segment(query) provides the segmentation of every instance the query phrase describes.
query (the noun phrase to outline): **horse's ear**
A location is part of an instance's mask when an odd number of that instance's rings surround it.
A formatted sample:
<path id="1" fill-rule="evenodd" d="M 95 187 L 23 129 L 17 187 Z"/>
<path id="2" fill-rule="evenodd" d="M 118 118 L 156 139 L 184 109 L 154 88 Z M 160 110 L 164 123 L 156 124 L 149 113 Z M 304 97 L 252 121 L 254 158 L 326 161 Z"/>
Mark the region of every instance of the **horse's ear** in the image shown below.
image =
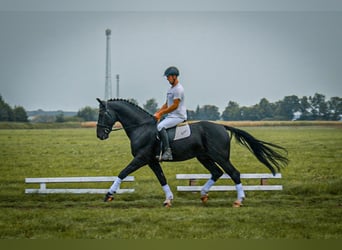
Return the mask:
<path id="1" fill-rule="evenodd" d="M 99 102 L 101 106 L 105 107 L 105 105 L 102 100 L 101 100 L 98 98 L 95 99 Z"/>

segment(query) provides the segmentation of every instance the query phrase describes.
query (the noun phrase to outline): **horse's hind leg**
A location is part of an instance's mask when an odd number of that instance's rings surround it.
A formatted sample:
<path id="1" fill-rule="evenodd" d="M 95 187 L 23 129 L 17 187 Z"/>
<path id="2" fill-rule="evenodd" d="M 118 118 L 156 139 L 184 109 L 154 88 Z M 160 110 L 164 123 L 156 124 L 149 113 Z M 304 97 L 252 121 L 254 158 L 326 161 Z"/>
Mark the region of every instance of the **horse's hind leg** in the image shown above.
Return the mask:
<path id="1" fill-rule="evenodd" d="M 205 184 L 202 188 L 201 191 L 201 199 L 203 203 L 206 203 L 208 199 L 208 193 L 210 189 L 218 179 L 222 176 L 223 172 L 216 164 L 214 161 L 209 158 L 201 157 L 197 157 L 197 158 L 203 166 L 207 169 L 208 169 L 211 174 L 211 177 Z"/>
<path id="2" fill-rule="evenodd" d="M 237 195 L 237 199 L 234 203 L 233 206 L 236 207 L 240 207 L 242 203 L 242 202 L 245 198 L 245 194 L 243 189 L 240 177 L 240 173 L 233 165 L 230 161 L 229 159 L 227 160 L 218 160 L 217 162 L 223 169 L 231 178 L 234 182 L 236 187 Z"/>

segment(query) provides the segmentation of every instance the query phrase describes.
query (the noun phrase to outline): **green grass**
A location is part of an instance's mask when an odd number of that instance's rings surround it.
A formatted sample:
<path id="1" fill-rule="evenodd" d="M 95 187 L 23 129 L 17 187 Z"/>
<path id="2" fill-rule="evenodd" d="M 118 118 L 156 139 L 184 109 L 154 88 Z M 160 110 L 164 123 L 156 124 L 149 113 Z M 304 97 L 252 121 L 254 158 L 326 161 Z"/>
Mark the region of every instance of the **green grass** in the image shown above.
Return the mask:
<path id="1" fill-rule="evenodd" d="M 128 139 L 123 131 L 112 132 L 109 140 L 99 141 L 96 137 L 95 129 L 42 129 L 0 130 L 0 172 L 0 239 L 23 239 L 27 238 L 50 239 L 245 239 L 342 239 L 342 129 L 338 127 L 302 127 L 247 127 L 243 128 L 258 138 L 284 146 L 288 149 L 291 162 L 287 168 L 282 171 L 283 179 L 270 182 L 283 184 L 284 191 L 256 192 L 248 192 L 244 207 L 238 209 L 230 207 L 236 196 L 236 192 L 211 192 L 208 205 L 203 206 L 200 202 L 198 193 L 180 193 L 176 191 L 176 185 L 183 185 L 185 181 L 175 180 L 176 173 L 206 173 L 205 169 L 195 160 L 176 163 L 163 163 L 162 165 L 175 196 L 172 209 L 162 208 L 164 194 L 156 178 L 148 167 L 144 167 L 133 174 L 136 179 L 134 183 L 124 183 L 122 187 L 135 187 L 135 193 L 117 195 L 113 202 L 107 204 L 102 201 L 103 195 L 77 195 L 73 194 L 33 195 L 24 194 L 24 188 L 34 187 L 23 182 L 26 177 L 89 176 L 104 176 L 117 175 L 129 162 L 132 158 Z M 242 173 L 267 172 L 267 168 L 260 164 L 248 150 L 236 144 L 233 139 L 231 153 L 231 157 L 234 164 Z M 111 183 L 94 184 L 100 188 L 108 188 Z"/>

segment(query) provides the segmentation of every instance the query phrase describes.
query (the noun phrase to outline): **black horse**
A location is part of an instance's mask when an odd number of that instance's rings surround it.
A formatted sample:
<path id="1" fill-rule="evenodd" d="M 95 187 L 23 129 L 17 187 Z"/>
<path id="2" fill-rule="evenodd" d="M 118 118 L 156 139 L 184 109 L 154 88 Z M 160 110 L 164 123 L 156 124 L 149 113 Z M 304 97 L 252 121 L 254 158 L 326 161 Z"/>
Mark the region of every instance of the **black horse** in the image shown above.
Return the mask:
<path id="1" fill-rule="evenodd" d="M 201 121 L 194 123 L 190 123 L 191 135 L 186 138 L 169 142 L 173 153 L 173 161 L 183 161 L 196 157 L 203 166 L 211 173 L 211 177 L 203 187 L 201 193 L 201 200 L 205 203 L 208 199 L 208 193 L 210 188 L 220 177 L 225 172 L 229 175 L 236 185 L 237 194 L 237 198 L 233 206 L 239 207 L 245 197 L 240 178 L 240 173 L 233 165 L 230 160 L 230 141 L 231 139 L 227 130 L 231 131 L 231 137 L 235 136 L 238 142 L 248 148 L 256 157 L 261 162 L 274 174 L 288 164 L 288 159 L 284 153 L 288 153 L 284 148 L 274 144 L 256 139 L 251 135 L 245 131 L 228 126 L 206 121 Z M 138 169 L 146 165 L 150 167 L 158 179 L 166 195 L 164 206 L 170 206 L 173 196 L 156 155 L 160 154 L 160 142 L 157 136 L 158 134 L 156 127 L 157 121 L 153 116 L 143 109 L 127 100 L 117 99 L 106 101 L 102 101 L 97 99 L 100 104 L 99 115 L 97 125 L 97 137 L 102 140 L 107 139 L 115 122 L 120 122 L 131 142 L 131 152 L 134 157 L 132 161 L 119 173 L 118 177 L 109 190 L 105 197 L 104 201 L 110 201 L 114 198 L 114 194 L 120 186 L 121 180 Z"/>

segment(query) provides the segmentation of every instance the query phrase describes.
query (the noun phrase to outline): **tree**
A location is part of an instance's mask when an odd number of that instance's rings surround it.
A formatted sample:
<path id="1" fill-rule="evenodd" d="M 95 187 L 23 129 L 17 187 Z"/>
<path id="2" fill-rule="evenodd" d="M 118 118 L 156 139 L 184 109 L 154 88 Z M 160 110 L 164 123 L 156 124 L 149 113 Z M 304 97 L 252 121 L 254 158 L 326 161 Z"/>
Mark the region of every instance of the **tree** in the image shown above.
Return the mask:
<path id="1" fill-rule="evenodd" d="M 260 116 L 260 120 L 269 119 L 273 118 L 274 114 L 274 107 L 272 107 L 272 105 L 266 98 L 262 98 L 259 103 L 258 108 L 258 113 Z"/>
<path id="2" fill-rule="evenodd" d="M 255 105 L 251 107 L 242 107 L 241 110 L 241 115 L 242 119 L 241 120 L 255 121 L 260 119 L 260 117 L 258 111 L 258 105 Z"/>
<path id="3" fill-rule="evenodd" d="M 27 122 L 28 120 L 27 114 L 24 108 L 20 106 L 15 106 L 13 110 L 3 99 L 1 95 L 0 96 L 0 121 L 12 121 L 23 122 Z"/>
<path id="4" fill-rule="evenodd" d="M 13 121 L 14 117 L 14 116 L 13 112 L 11 108 L 3 99 L 1 95 L 0 96 L 0 121 Z"/>
<path id="5" fill-rule="evenodd" d="M 200 107 L 201 106 L 197 105 L 194 117 L 196 117 L 193 119 L 198 120 L 202 119 L 200 117 Z"/>
<path id="6" fill-rule="evenodd" d="M 65 122 L 64 114 L 65 113 L 61 112 L 60 113 L 56 115 L 56 119 L 54 120 L 58 123 L 62 123 Z"/>
<path id="7" fill-rule="evenodd" d="M 158 107 L 158 105 L 155 99 L 153 98 L 148 100 L 147 99 L 146 104 L 143 105 L 143 108 L 150 113 L 153 114 L 157 111 Z"/>
<path id="8" fill-rule="evenodd" d="M 196 120 L 196 112 L 192 110 L 187 110 L 187 120 Z"/>
<path id="9" fill-rule="evenodd" d="M 78 117 L 82 118 L 85 121 L 96 121 L 98 116 L 98 109 L 95 109 L 88 106 L 87 106 L 82 109 L 78 111 L 77 116 Z"/>
<path id="10" fill-rule="evenodd" d="M 311 108 L 311 104 L 309 103 L 309 99 L 305 96 L 304 96 L 300 99 L 300 103 L 299 110 L 301 113 L 300 120 L 310 120 L 312 119 Z"/>
<path id="11" fill-rule="evenodd" d="M 325 101 L 325 96 L 321 94 L 317 93 L 315 93 L 315 95 L 311 98 L 310 96 L 309 100 L 311 101 L 312 111 L 312 112 L 314 119 L 318 119 L 320 120 L 329 118 L 328 117 L 328 105 Z"/>
<path id="12" fill-rule="evenodd" d="M 285 96 L 283 100 L 279 102 L 276 110 L 276 113 L 280 119 L 285 120 L 292 120 L 295 112 L 300 111 L 300 105 L 299 98 L 295 95 L 291 95 L 293 96 Z"/>
<path id="13" fill-rule="evenodd" d="M 239 104 L 233 101 L 229 101 L 228 105 L 223 112 L 221 116 L 222 119 L 226 121 L 235 121 L 240 120 L 242 119 L 241 112 L 239 105 Z"/>
<path id="14" fill-rule="evenodd" d="M 204 106 L 198 109 L 196 113 L 196 115 L 197 119 L 202 120 L 218 120 L 220 119 L 220 115 L 218 111 L 218 107 L 217 107 L 213 105 L 204 105 Z"/>
<path id="15" fill-rule="evenodd" d="M 329 119 L 332 120 L 339 120 L 341 119 L 342 111 L 342 98 L 338 97 L 333 97 L 328 101 Z"/>
<path id="16" fill-rule="evenodd" d="M 15 106 L 13 110 L 14 116 L 14 121 L 19 122 L 28 122 L 28 117 L 26 112 L 24 108 L 20 106 Z"/>

